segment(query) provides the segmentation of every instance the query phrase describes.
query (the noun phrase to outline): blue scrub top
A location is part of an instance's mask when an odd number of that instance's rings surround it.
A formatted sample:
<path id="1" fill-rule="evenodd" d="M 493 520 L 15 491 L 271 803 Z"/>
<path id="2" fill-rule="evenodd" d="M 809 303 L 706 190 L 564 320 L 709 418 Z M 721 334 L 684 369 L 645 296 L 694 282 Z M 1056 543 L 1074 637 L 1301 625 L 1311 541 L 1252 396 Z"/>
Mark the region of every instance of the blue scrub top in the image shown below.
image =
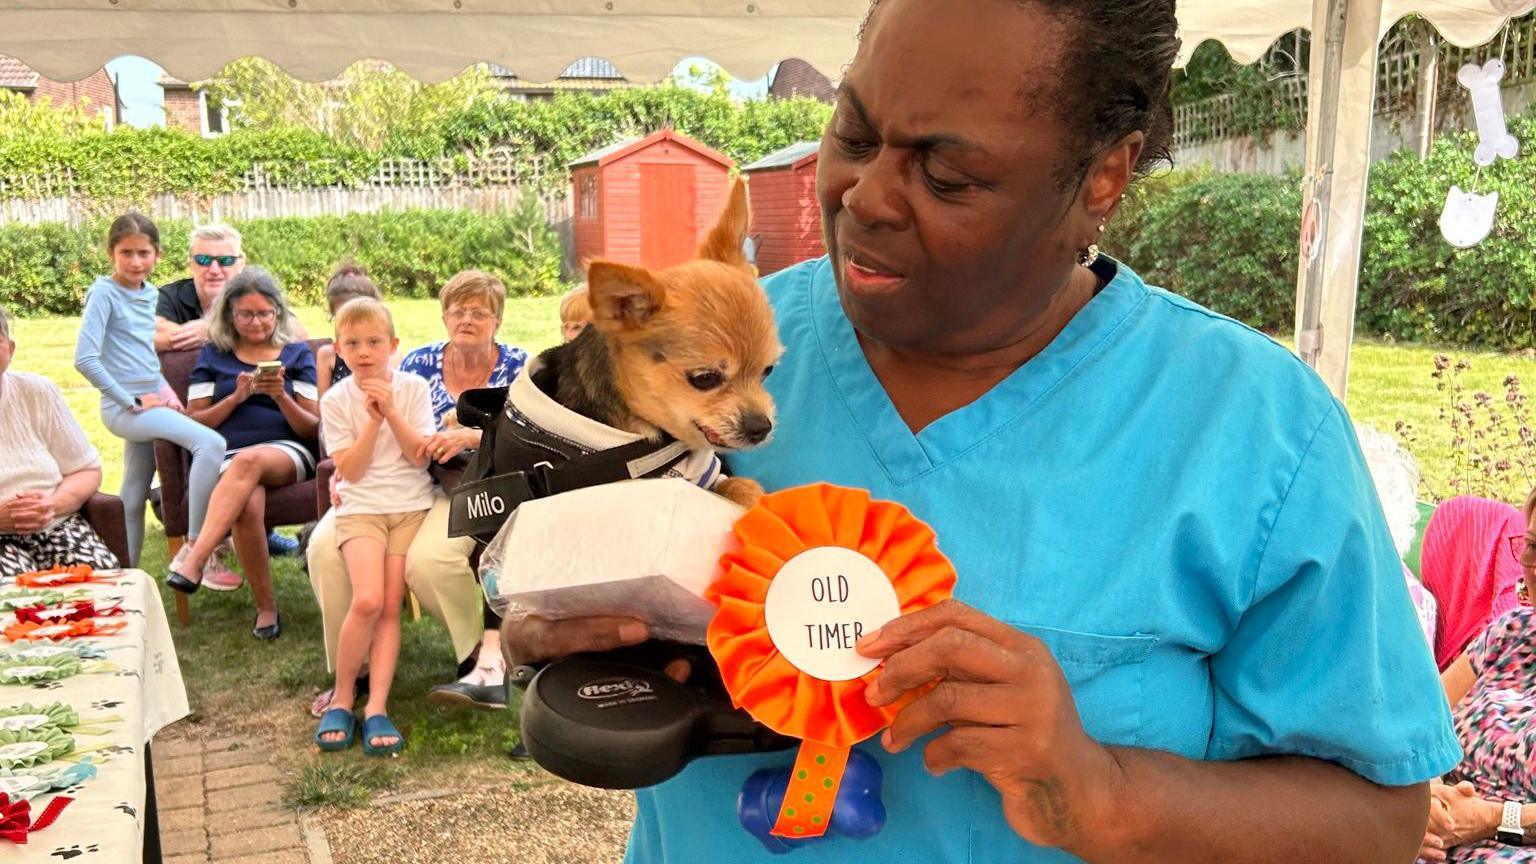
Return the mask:
<path id="1" fill-rule="evenodd" d="M 1042 639 L 1066 672 L 1087 731 L 1103 743 L 1169 751 L 1196 760 L 1231 760 L 1267 754 L 1299 754 L 1335 762 L 1379 784 L 1409 786 L 1452 769 L 1461 755 L 1432 658 L 1416 621 L 1375 491 L 1346 412 L 1308 368 L 1267 337 L 1144 282 L 1121 264 L 1107 285 L 1044 351 L 979 399 L 913 434 L 875 377 L 841 308 L 830 264 L 821 258 L 766 279 L 787 352 L 769 380 L 780 418 L 770 446 L 733 458 L 733 469 L 772 490 L 819 481 L 866 488 L 876 497 L 899 501 L 932 526 L 958 573 L 957 598 Z M 868 841 L 825 838 L 791 853 L 792 862 L 1067 862 L 1075 857 L 1026 845 L 1003 819 L 998 794 L 977 774 L 963 769 L 935 779 L 924 770 L 920 743 L 893 757 L 872 740 L 861 746 L 883 766 L 888 827 Z M 791 753 L 702 759 L 665 784 L 641 792 L 627 859 L 638 864 L 778 861 L 738 825 L 735 805 L 744 779 L 761 767 L 789 767 Z"/>

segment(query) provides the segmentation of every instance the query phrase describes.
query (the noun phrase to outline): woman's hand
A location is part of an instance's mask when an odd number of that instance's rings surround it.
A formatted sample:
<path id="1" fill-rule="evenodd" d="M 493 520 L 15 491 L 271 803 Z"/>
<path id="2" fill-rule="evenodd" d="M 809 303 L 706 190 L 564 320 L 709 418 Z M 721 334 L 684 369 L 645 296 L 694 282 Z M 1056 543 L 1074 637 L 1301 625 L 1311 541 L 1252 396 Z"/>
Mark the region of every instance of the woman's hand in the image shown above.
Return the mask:
<path id="1" fill-rule="evenodd" d="M 1431 786 L 1432 797 L 1430 829 L 1440 840 L 1444 849 L 1494 837 L 1502 815 L 1502 804 L 1480 799 L 1472 783 L 1464 781 L 1453 786 L 1438 783 Z M 1436 812 L 1443 812 L 1444 816 L 1438 821 L 1451 823 L 1436 831 Z"/>
<path id="2" fill-rule="evenodd" d="M 1015 832 L 1035 845 L 1064 847 L 1098 824 L 1114 808 L 1111 794 L 1121 770 L 1112 753 L 1085 734 L 1065 675 L 1042 641 L 956 601 L 950 600 L 895 620 L 858 643 L 861 655 L 884 659 L 883 669 L 865 693 L 871 705 L 886 706 L 911 696 L 881 740 L 890 752 L 899 752 L 930 732 L 948 729 L 925 746 L 924 758 L 927 769 L 938 776 L 960 767 L 975 770 L 1001 793 L 1004 815 Z"/>
<path id="3" fill-rule="evenodd" d="M 54 519 L 55 509 L 50 498 L 38 492 L 23 492 L 0 505 L 0 534 L 25 535 L 36 533 L 46 528 Z"/>
<path id="4" fill-rule="evenodd" d="M 251 396 L 255 389 L 256 375 L 251 372 L 242 372 L 237 375 L 235 389 L 229 398 L 234 399 L 237 405 L 243 403 Z"/>
<path id="5" fill-rule="evenodd" d="M 480 438 L 479 430 L 459 428 L 442 431 L 426 438 L 418 449 L 416 456 L 420 458 L 425 457 L 446 464 L 466 450 L 472 449 L 478 445 Z"/>
<path id="6" fill-rule="evenodd" d="M 267 396 L 275 400 L 286 394 L 285 385 L 285 369 L 279 368 L 278 372 L 265 375 L 252 375 L 253 381 L 252 388 L 255 393 Z M 242 376 L 250 373 L 241 373 Z"/>
<path id="7" fill-rule="evenodd" d="M 1442 862 L 1447 861 L 1445 837 L 1454 832 L 1455 824 L 1447 804 L 1441 797 L 1438 791 L 1446 787 L 1439 780 L 1432 781 L 1429 819 L 1428 826 L 1419 851 L 1419 860 L 1430 862 Z"/>

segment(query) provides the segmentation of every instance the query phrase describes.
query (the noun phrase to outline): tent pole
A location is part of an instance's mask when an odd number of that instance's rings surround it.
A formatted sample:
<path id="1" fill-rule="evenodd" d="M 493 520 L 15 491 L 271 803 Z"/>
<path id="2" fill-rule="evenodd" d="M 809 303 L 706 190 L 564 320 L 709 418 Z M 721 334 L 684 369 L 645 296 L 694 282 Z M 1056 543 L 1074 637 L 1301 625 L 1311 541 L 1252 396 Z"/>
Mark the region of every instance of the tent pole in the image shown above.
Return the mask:
<path id="1" fill-rule="evenodd" d="M 1304 208 L 1312 222 L 1310 240 L 1304 236 L 1297 313 L 1296 350 L 1303 361 L 1316 369 L 1322 349 L 1323 337 L 1321 319 L 1325 266 L 1327 262 L 1335 146 L 1339 112 L 1339 89 L 1350 0 L 1318 0 L 1327 4 L 1325 35 L 1320 46 L 1314 45 L 1310 74 L 1321 78 L 1321 98 L 1313 98 L 1320 88 L 1315 84 L 1309 87 L 1309 156 L 1306 181 L 1310 195 Z M 1317 63 L 1319 52 L 1323 63 Z"/>
<path id="2" fill-rule="evenodd" d="M 1313 367 L 1335 396 L 1344 399 L 1354 327 L 1375 108 L 1375 94 L 1383 0 L 1317 0 L 1314 10 L 1314 31 L 1326 34 L 1321 42 L 1314 42 L 1309 91 L 1308 172 L 1302 253 L 1298 269 L 1296 350 L 1303 360 Z"/>

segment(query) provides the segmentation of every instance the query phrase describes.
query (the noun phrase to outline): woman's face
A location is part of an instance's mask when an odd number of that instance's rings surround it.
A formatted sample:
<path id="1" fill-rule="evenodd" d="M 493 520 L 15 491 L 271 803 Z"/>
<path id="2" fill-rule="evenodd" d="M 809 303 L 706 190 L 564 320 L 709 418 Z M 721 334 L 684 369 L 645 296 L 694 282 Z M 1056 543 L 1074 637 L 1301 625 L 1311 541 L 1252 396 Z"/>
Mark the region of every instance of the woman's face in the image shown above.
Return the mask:
<path id="1" fill-rule="evenodd" d="M 1065 183 L 1063 172 L 1083 155 L 1068 152 L 1068 130 L 1055 103 L 1072 83 L 1060 78 L 1061 48 L 1070 33 L 1054 16 L 1031 5 L 1002 2 L 966 2 L 960 15 L 948 4 L 885 0 L 869 23 L 862 46 L 841 85 L 836 110 L 821 143 L 817 186 L 827 245 L 845 312 L 862 336 L 890 346 L 958 356 L 1007 347 L 1071 276 L 1078 251 L 1086 246 L 1102 217 L 1083 208 L 1075 174 Z"/>
<path id="2" fill-rule="evenodd" d="M 110 251 L 115 276 L 120 282 L 132 285 L 143 283 L 153 272 L 160 257 L 159 251 L 149 237 L 141 234 L 133 234 L 119 239 Z"/>
<path id="3" fill-rule="evenodd" d="M 493 344 L 501 320 L 496 317 L 491 308 L 484 300 L 476 298 L 453 303 L 445 312 L 444 321 L 451 342 L 458 348 L 483 350 Z"/>
<path id="4" fill-rule="evenodd" d="M 234 327 L 242 342 L 253 345 L 269 345 L 275 331 L 277 310 L 270 300 L 261 294 L 252 292 L 241 296 L 231 304 L 231 313 Z"/>

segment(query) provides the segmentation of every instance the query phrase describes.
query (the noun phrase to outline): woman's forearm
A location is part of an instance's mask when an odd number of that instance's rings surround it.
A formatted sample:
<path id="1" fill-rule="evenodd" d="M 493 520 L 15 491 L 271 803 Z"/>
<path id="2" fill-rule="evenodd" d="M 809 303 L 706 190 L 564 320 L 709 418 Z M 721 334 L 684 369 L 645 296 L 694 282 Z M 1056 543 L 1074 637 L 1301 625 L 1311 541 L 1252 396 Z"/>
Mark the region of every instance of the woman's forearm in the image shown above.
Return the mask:
<path id="1" fill-rule="evenodd" d="M 187 415 L 192 419 L 212 429 L 218 429 L 244 400 L 239 398 L 235 393 L 231 393 L 223 399 L 215 402 L 210 399 L 202 399 L 192 400 L 188 407 Z"/>
<path id="2" fill-rule="evenodd" d="M 1424 834 L 1429 802 L 1427 783 L 1408 787 L 1380 787 L 1335 764 L 1303 757 L 1276 757 L 1230 762 L 1198 762 L 1156 751 L 1110 748 L 1121 769 L 1101 812 L 1072 815 L 1082 821 L 1079 841 L 1066 849 L 1093 864 L 1135 864 L 1172 861 L 1219 861 L 1228 864 L 1334 864 L 1340 862 L 1403 864 L 1414 859 Z"/>
<path id="3" fill-rule="evenodd" d="M 63 477 L 51 496 L 55 517 L 60 518 L 78 512 L 89 498 L 99 490 L 103 472 L 98 468 L 90 468 L 77 471 Z"/>
<path id="4" fill-rule="evenodd" d="M 319 422 L 316 404 L 306 399 L 301 402 L 285 391 L 276 398 L 277 405 L 289 425 L 300 438 L 307 441 L 314 441 L 318 433 Z"/>

